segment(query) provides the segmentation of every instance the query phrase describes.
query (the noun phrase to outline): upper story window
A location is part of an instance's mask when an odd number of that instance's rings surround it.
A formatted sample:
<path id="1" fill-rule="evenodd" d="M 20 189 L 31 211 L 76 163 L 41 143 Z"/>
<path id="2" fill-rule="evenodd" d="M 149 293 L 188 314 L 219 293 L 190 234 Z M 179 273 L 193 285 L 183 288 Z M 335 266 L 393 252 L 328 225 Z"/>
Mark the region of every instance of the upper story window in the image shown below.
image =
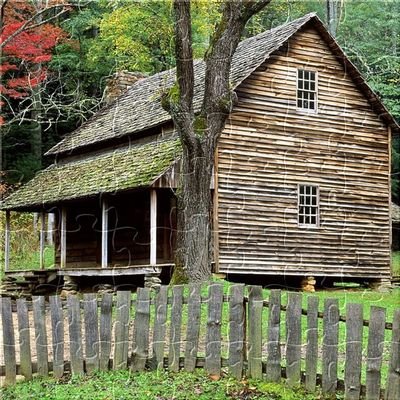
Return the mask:
<path id="1" fill-rule="evenodd" d="M 298 222 L 300 226 L 312 226 L 316 227 L 319 226 L 319 187 L 314 185 L 306 185 L 300 184 L 298 187 Z"/>
<path id="2" fill-rule="evenodd" d="M 299 110 L 312 111 L 316 112 L 317 108 L 317 72 L 299 69 L 297 71 L 297 107 Z"/>

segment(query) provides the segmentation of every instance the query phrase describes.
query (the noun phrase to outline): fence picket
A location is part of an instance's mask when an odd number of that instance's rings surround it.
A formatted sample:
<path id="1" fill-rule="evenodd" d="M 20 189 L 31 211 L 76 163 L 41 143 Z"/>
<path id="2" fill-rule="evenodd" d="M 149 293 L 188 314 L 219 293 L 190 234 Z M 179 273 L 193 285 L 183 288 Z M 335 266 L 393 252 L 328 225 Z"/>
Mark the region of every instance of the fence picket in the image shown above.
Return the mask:
<path id="1" fill-rule="evenodd" d="M 113 295 L 110 293 L 104 293 L 102 297 L 101 303 L 100 314 L 100 326 L 99 330 L 100 342 L 100 353 L 99 366 L 100 370 L 108 370 L 111 352 L 112 332 L 112 309 Z"/>
<path id="2" fill-rule="evenodd" d="M 269 300 L 268 332 L 267 335 L 267 351 L 266 374 L 267 380 L 273 382 L 279 382 L 281 379 L 281 358 L 280 335 L 281 304 L 281 290 L 276 289 L 272 289 L 270 293 Z"/>
<path id="3" fill-rule="evenodd" d="M 262 290 L 262 286 L 250 286 L 249 289 L 248 316 L 248 372 L 250 377 L 258 379 L 262 378 L 262 311 L 263 307 Z"/>
<path id="4" fill-rule="evenodd" d="M 31 356 L 30 335 L 29 320 L 28 309 L 27 304 L 25 299 L 21 298 L 16 301 L 17 308 L 18 328 L 19 334 L 20 356 L 20 362 L 21 374 L 27 379 L 32 379 L 32 363 Z"/>
<path id="5" fill-rule="evenodd" d="M 64 316 L 62 306 L 61 298 L 58 296 L 50 296 L 49 298 L 52 332 L 53 360 L 53 373 L 55 378 L 61 378 L 64 373 Z"/>
<path id="6" fill-rule="evenodd" d="M 188 319 L 187 328 L 186 343 L 184 365 L 184 369 L 189 372 L 194 371 L 196 365 L 196 361 L 198 349 L 199 336 L 200 332 L 201 304 L 200 292 L 201 288 L 200 285 L 190 285 L 189 289 L 188 306 Z"/>
<path id="7" fill-rule="evenodd" d="M 16 381 L 16 362 L 15 341 L 12 311 L 11 298 L 4 297 L 0 298 L 2 319 L 3 337 L 4 360 L 5 362 L 5 379 L 4 381 L 5 385 L 13 385 Z"/>
<path id="8" fill-rule="evenodd" d="M 370 317 L 368 337 L 367 359 L 366 364 L 366 399 L 371 400 L 380 399 L 381 377 L 382 358 L 384 345 L 386 310 L 381 307 L 372 306 L 370 310 Z"/>
<path id="9" fill-rule="evenodd" d="M 135 348 L 133 353 L 132 366 L 132 371 L 144 371 L 149 352 L 150 316 L 150 292 L 149 288 L 138 288 L 137 293 L 136 312 L 134 326 L 134 332 Z"/>
<path id="10" fill-rule="evenodd" d="M 239 284 L 235 285 L 232 285 L 230 289 L 229 312 L 229 362 L 228 360 L 230 374 L 237 379 L 241 379 L 243 375 L 244 347 L 245 329 L 244 286 L 243 284 Z"/>
<path id="11" fill-rule="evenodd" d="M 155 318 L 154 322 L 153 345 L 153 367 L 157 369 L 162 369 L 164 365 L 164 350 L 166 339 L 167 311 L 168 290 L 168 286 L 161 286 L 157 294 L 155 302 Z"/>
<path id="12" fill-rule="evenodd" d="M 116 310 L 115 333 L 114 363 L 114 369 L 123 369 L 127 367 L 128 358 L 129 328 L 129 320 L 131 304 L 131 291 L 118 291 L 117 294 Z"/>
<path id="13" fill-rule="evenodd" d="M 318 316 L 319 298 L 315 296 L 309 296 L 307 299 L 307 338 L 306 357 L 305 386 L 306 390 L 311 392 L 315 390 L 316 386 L 317 376 L 318 354 Z"/>
<path id="14" fill-rule="evenodd" d="M 222 315 L 223 293 L 223 286 L 220 284 L 211 284 L 209 287 L 208 312 L 208 317 L 206 337 L 206 347 L 205 370 L 211 375 L 215 375 L 219 376 L 221 372 L 221 329 Z"/>
<path id="15" fill-rule="evenodd" d="M 294 293 L 292 292 L 288 294 L 288 299 L 286 315 L 286 368 L 287 382 L 290 387 L 296 386 L 300 383 L 301 373 L 301 326 L 302 304 L 302 295 L 299 293 Z"/>
<path id="16" fill-rule="evenodd" d="M 362 347 L 363 319 L 363 308 L 361 304 L 348 303 L 346 310 L 346 347 L 345 370 L 345 400 L 356 400 L 360 399 L 361 383 Z"/>
<path id="17" fill-rule="evenodd" d="M 393 317 L 392 334 L 391 347 L 390 358 L 387 381 L 386 386 L 385 396 L 385 400 L 391 400 L 400 398 L 400 309 L 396 309 Z"/>
<path id="18" fill-rule="evenodd" d="M 35 339 L 37 359 L 38 370 L 38 374 L 45 377 L 48 376 L 48 349 L 46 327 L 45 299 L 43 296 L 42 296 L 33 296 L 32 299 L 33 312 L 33 316 L 35 332 Z"/>
<path id="19" fill-rule="evenodd" d="M 175 372 L 179 370 L 180 349 L 181 343 L 181 333 L 182 315 L 183 293 L 183 286 L 177 285 L 172 288 L 172 296 L 171 315 L 170 336 L 169 351 L 168 362 L 168 366 L 171 371 Z"/>
<path id="20" fill-rule="evenodd" d="M 322 352 L 322 389 L 323 393 L 335 393 L 337 386 L 337 375 L 338 353 L 339 316 L 339 306 L 338 299 L 326 299 L 324 303 L 323 331 Z"/>
<path id="21" fill-rule="evenodd" d="M 80 302 L 78 296 L 74 295 L 70 295 L 67 297 L 68 319 L 69 330 L 70 350 L 70 354 L 71 370 L 72 374 L 81 375 L 84 371 L 83 365 L 82 346 L 81 318 Z"/>
<path id="22" fill-rule="evenodd" d="M 98 320 L 97 297 L 95 294 L 88 294 L 84 294 L 83 300 L 84 310 L 85 341 L 85 352 L 86 370 L 89 374 L 99 369 L 99 337 Z"/>

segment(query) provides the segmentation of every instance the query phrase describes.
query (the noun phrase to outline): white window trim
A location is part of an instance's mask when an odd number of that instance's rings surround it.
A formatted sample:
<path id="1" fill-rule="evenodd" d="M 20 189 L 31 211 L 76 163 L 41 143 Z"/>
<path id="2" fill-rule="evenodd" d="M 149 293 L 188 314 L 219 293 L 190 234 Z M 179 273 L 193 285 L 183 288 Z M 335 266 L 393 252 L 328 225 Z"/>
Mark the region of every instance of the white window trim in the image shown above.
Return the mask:
<path id="1" fill-rule="evenodd" d="M 296 110 L 301 113 L 310 114 L 318 114 L 319 102 L 318 103 L 319 94 L 318 90 L 319 86 L 319 80 L 318 71 L 312 69 L 298 68 L 296 70 Z M 298 84 L 299 80 L 298 78 L 299 74 L 299 70 L 301 70 L 315 73 L 315 109 L 310 109 L 306 108 L 298 107 L 298 90 L 299 92 Z"/>
<path id="2" fill-rule="evenodd" d="M 297 219 L 298 227 L 303 228 L 319 228 L 320 226 L 320 186 L 316 184 L 303 183 L 299 183 L 297 186 Z M 316 203 L 317 211 L 317 219 L 316 224 L 304 224 L 299 222 L 300 197 L 300 186 L 304 186 L 315 187 L 317 188 L 317 194 L 316 192 L 317 200 L 317 205 Z"/>

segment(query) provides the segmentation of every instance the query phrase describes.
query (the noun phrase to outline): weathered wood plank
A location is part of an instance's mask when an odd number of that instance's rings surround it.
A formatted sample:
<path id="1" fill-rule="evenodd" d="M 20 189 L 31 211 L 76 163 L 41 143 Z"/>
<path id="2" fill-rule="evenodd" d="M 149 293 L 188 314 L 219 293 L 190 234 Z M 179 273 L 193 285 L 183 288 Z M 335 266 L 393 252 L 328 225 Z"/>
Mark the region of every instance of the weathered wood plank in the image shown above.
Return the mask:
<path id="1" fill-rule="evenodd" d="M 371 400 L 380 399 L 381 379 L 381 374 L 382 358 L 384 345 L 386 310 L 381 307 L 371 306 L 368 335 L 368 342 L 366 366 L 366 399 Z"/>
<path id="2" fill-rule="evenodd" d="M 48 347 L 47 340 L 46 323 L 45 300 L 44 296 L 33 296 L 32 299 L 33 312 L 33 316 L 35 332 L 35 339 L 36 349 L 38 368 L 38 374 L 41 376 L 48 376 Z"/>
<path id="3" fill-rule="evenodd" d="M 32 361 L 31 356 L 30 335 L 29 320 L 28 309 L 27 304 L 25 299 L 21 298 L 16 301 L 17 308 L 18 328 L 19 334 L 20 356 L 20 362 L 21 372 L 23 376 L 27 379 L 32 379 Z"/>
<path id="4" fill-rule="evenodd" d="M 94 294 L 84 294 L 83 300 L 84 310 L 85 341 L 85 350 L 86 372 L 90 374 L 99 369 L 99 338 L 98 317 L 97 296 Z"/>
<path id="5" fill-rule="evenodd" d="M 144 371 L 149 352 L 150 319 L 150 292 L 149 288 L 138 288 L 137 290 L 136 311 L 134 325 L 134 332 L 135 348 L 133 352 L 132 367 L 133 371 Z"/>
<path id="6" fill-rule="evenodd" d="M 177 285 L 172 288 L 172 295 L 171 316 L 169 352 L 168 360 L 168 364 L 169 370 L 175 372 L 179 370 L 179 359 L 180 355 L 181 335 L 182 314 L 183 294 L 183 286 Z"/>
<path id="7" fill-rule="evenodd" d="M 12 313 L 11 298 L 4 297 L 0 298 L 1 306 L 2 321 L 3 333 L 3 347 L 4 351 L 5 371 L 5 379 L 4 381 L 5 385 L 13 385 L 16 380 L 16 361 L 15 342 L 13 321 L 12 317 Z"/>
<path id="8" fill-rule="evenodd" d="M 338 352 L 339 315 L 339 306 L 338 299 L 326 299 L 324 303 L 323 333 L 322 350 L 322 389 L 323 393 L 335 393 L 337 386 L 337 374 Z"/>
<path id="9" fill-rule="evenodd" d="M 236 285 L 232 285 L 230 289 L 229 310 L 229 362 L 228 360 L 230 374 L 237 379 L 241 379 L 243 375 L 244 347 L 245 333 L 246 328 L 245 323 L 244 289 L 244 284 L 238 284 Z"/>
<path id="10" fill-rule="evenodd" d="M 201 306 L 201 300 L 200 296 L 201 286 L 199 285 L 190 285 L 189 289 L 188 306 L 188 319 L 187 326 L 186 343 L 184 365 L 184 369 L 189 372 L 193 372 L 195 368 L 197 355 L 200 330 Z"/>
<path id="11" fill-rule="evenodd" d="M 118 291 L 117 294 L 116 313 L 115 330 L 115 337 L 114 360 L 114 369 L 124 369 L 127 367 L 128 357 L 129 329 L 129 321 L 131 301 L 131 291 Z"/>
<path id="12" fill-rule="evenodd" d="M 208 374 L 219 376 L 221 372 L 221 333 L 222 315 L 223 293 L 223 286 L 220 284 L 211 284 L 209 287 L 209 297 L 207 302 L 208 308 L 208 315 L 206 337 L 206 352 L 205 369 Z"/>
<path id="13" fill-rule="evenodd" d="M 316 387 L 317 372 L 318 356 L 318 316 L 319 298 L 315 296 L 309 296 L 307 300 L 307 337 L 306 358 L 305 387 L 307 391 L 313 392 Z"/>
<path id="14" fill-rule="evenodd" d="M 112 334 L 112 309 L 113 295 L 110 293 L 104 293 L 102 297 L 101 303 L 100 314 L 100 326 L 99 330 L 100 340 L 100 355 L 99 366 L 100 370 L 108 370 L 111 352 Z"/>
<path id="15" fill-rule="evenodd" d="M 280 335 L 281 298 L 281 291 L 277 289 L 272 289 L 270 293 L 269 300 L 268 332 L 267 333 L 267 352 L 266 375 L 266 380 L 273 382 L 279 382 L 281 379 L 281 358 Z"/>
<path id="16" fill-rule="evenodd" d="M 248 316 L 248 373 L 250 377 L 257 379 L 262 379 L 262 311 L 263 307 L 262 288 L 261 286 L 250 286 L 249 289 Z"/>
<path id="17" fill-rule="evenodd" d="M 287 384 L 292 387 L 299 385 L 301 376 L 301 320 L 302 294 L 290 292 L 288 295 L 288 299 L 286 315 L 286 364 Z"/>
<path id="18" fill-rule="evenodd" d="M 360 398 L 361 386 L 361 376 L 362 354 L 362 343 L 363 321 L 363 308 L 361 304 L 356 304 L 348 303 L 346 313 L 346 348 L 345 371 L 345 399 L 352 400 L 357 400 Z"/>
<path id="19" fill-rule="evenodd" d="M 396 309 L 394 313 L 392 329 L 391 350 L 390 355 L 390 359 L 388 371 L 388 375 L 386 385 L 385 396 L 385 400 L 392 400 L 400 398 L 400 309 Z"/>
<path id="20" fill-rule="evenodd" d="M 153 340 L 153 364 L 154 368 L 159 369 L 163 369 L 164 359 L 164 351 L 166 340 L 167 309 L 168 291 L 168 286 L 161 286 L 155 300 L 155 314 Z"/>
<path id="21" fill-rule="evenodd" d="M 79 297 L 75 295 L 69 295 L 67 298 L 68 320 L 69 328 L 70 352 L 71 372 L 75 375 L 82 375 L 84 372 L 83 364 L 82 345 L 81 317 L 80 302 Z"/>
<path id="22" fill-rule="evenodd" d="M 55 378 L 61 378 L 64 373 L 64 316 L 61 299 L 59 296 L 50 296 L 49 299 L 51 320 L 52 332 L 53 360 L 53 373 Z"/>

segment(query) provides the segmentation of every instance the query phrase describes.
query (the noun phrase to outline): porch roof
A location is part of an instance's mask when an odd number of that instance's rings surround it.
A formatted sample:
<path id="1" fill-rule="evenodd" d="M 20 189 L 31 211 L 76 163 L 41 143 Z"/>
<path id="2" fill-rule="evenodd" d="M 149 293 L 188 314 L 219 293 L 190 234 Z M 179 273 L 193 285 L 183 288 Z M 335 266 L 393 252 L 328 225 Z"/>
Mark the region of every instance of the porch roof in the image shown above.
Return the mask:
<path id="1" fill-rule="evenodd" d="M 171 165 L 181 154 L 180 140 L 175 138 L 167 140 L 157 141 L 115 150 L 110 152 L 63 164 L 54 164 L 39 173 L 30 181 L 5 199 L 0 205 L 0 209 L 6 210 L 33 209 L 48 205 L 56 204 L 64 201 L 89 197 L 102 193 L 111 193 L 122 190 L 151 186 Z"/>

